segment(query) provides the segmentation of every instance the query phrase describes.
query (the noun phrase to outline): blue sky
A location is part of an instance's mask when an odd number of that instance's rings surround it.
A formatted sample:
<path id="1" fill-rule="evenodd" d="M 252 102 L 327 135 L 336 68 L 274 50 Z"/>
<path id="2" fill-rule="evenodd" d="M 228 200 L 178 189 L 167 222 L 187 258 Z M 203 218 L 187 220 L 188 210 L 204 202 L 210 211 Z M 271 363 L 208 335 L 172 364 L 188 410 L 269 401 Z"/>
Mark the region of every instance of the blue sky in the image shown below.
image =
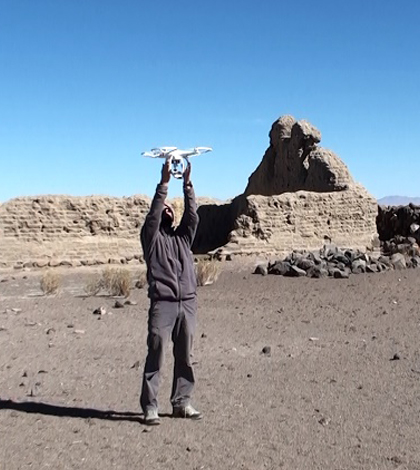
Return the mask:
<path id="1" fill-rule="evenodd" d="M 193 178 L 198 195 L 227 199 L 241 193 L 268 145 L 268 133 L 273 122 L 284 113 L 308 120 L 322 131 L 321 145 L 338 153 L 355 177 L 376 197 L 392 194 L 419 196 L 420 152 L 420 3 L 416 0 L 325 0 L 300 2 L 235 0 L 192 1 L 76 0 L 0 0 L 0 201 L 23 195 L 52 194 L 128 196 L 134 194 L 153 194 L 160 172 L 160 162 L 140 157 L 141 152 L 157 146 L 213 146 L 213 153 L 193 159 Z M 181 195 L 181 182 L 173 181 L 169 195 Z"/>

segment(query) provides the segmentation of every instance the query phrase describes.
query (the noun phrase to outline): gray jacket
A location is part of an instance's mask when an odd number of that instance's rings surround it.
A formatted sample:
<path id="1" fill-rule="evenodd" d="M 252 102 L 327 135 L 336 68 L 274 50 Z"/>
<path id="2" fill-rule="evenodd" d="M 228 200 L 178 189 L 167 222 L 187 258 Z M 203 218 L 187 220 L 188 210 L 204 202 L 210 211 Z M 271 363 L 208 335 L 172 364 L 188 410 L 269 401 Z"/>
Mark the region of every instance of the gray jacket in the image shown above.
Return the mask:
<path id="1" fill-rule="evenodd" d="M 162 184 L 158 184 L 150 209 L 141 231 L 141 242 L 147 267 L 147 277 L 149 285 L 148 296 L 153 300 L 163 300 L 172 301 L 187 300 L 195 297 L 197 284 L 194 264 L 191 249 L 198 223 L 198 218 L 194 191 L 191 184 L 184 186 L 184 192 L 185 210 L 180 225 L 174 230 L 165 230 L 161 225 L 162 213 L 169 186 Z"/>

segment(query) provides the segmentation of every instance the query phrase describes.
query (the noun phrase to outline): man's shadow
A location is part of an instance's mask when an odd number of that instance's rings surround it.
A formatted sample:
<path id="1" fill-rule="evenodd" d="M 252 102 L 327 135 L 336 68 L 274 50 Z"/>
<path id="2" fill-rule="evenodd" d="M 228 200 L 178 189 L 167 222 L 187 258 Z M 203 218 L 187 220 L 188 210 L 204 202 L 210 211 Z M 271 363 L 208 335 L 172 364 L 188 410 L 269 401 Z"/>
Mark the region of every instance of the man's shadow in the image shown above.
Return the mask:
<path id="1" fill-rule="evenodd" d="M 54 405 L 46 403 L 30 401 L 18 402 L 11 400 L 0 400 L 0 410 L 7 409 L 27 413 L 32 413 L 60 417 L 66 417 L 86 419 L 97 419 L 115 421 L 130 421 L 144 424 L 144 419 L 143 414 L 133 412 L 109 410 L 102 410 L 91 408 L 70 407 L 59 405 Z"/>

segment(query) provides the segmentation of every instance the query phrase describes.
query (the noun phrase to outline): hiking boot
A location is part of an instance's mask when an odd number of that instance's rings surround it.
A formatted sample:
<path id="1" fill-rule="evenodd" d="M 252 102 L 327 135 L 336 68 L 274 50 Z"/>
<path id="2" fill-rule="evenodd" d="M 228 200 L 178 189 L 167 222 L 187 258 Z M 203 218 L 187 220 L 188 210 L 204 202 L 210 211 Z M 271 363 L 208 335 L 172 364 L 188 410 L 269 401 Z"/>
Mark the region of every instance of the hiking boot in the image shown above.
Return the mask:
<path id="1" fill-rule="evenodd" d="M 145 411 L 144 416 L 144 424 L 149 425 L 159 425 L 161 421 L 160 420 L 157 409 L 150 409 Z"/>
<path id="2" fill-rule="evenodd" d="M 178 418 L 185 418 L 195 420 L 199 420 L 203 418 L 203 417 L 202 413 L 198 411 L 191 405 L 187 405 L 185 406 L 174 406 L 173 409 L 173 417 Z"/>

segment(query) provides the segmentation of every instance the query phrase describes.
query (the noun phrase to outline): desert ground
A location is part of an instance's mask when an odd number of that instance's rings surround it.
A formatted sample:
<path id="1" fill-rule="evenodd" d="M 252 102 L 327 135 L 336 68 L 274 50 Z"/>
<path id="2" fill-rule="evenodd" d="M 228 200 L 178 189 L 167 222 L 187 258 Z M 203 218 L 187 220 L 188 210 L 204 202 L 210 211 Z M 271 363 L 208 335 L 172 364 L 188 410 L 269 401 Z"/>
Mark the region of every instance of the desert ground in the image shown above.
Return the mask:
<path id="1" fill-rule="evenodd" d="M 149 427 L 142 424 L 138 401 L 142 367 L 145 356 L 148 301 L 146 289 L 134 289 L 129 297 L 133 304 L 119 309 L 114 308 L 116 299 L 108 296 L 85 297 L 83 288 L 92 272 L 88 269 L 62 270 L 62 289 L 57 295 L 43 296 L 39 288 L 40 271 L 0 271 L 0 367 L 0 470 L 30 469 L 204 469 L 335 469 L 420 470 L 419 422 L 420 418 L 420 317 L 418 297 L 420 290 L 420 270 L 353 275 L 348 279 L 310 279 L 252 275 L 252 267 L 240 267 L 226 263 L 218 280 L 212 285 L 199 288 L 198 324 L 193 357 L 197 383 L 193 404 L 204 413 L 204 420 L 197 422 L 172 418 L 169 401 L 172 360 L 168 349 L 160 396 L 161 426 Z M 91 313 L 100 306 L 113 313 L 100 316 Z"/>

